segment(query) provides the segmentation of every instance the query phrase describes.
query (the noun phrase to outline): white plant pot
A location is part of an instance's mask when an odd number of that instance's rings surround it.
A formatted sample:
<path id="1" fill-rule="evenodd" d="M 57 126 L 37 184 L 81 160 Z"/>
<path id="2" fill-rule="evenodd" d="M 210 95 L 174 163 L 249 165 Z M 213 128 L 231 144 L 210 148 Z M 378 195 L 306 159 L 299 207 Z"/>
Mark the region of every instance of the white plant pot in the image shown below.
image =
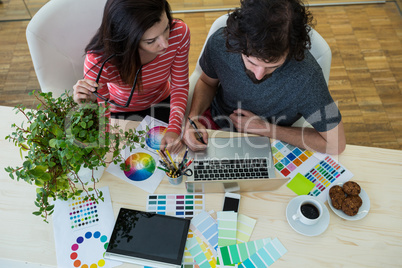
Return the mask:
<path id="1" fill-rule="evenodd" d="M 88 168 L 84 168 L 83 165 L 80 169 L 79 173 L 78 171 L 78 176 L 83 183 L 86 184 L 91 183 L 92 181 L 92 175 L 95 181 L 95 182 L 99 182 L 99 181 L 103 174 L 105 169 L 105 167 L 103 166 L 96 167 L 96 168 L 92 170 Z M 72 175 L 70 175 L 70 177 L 71 179 Z"/>

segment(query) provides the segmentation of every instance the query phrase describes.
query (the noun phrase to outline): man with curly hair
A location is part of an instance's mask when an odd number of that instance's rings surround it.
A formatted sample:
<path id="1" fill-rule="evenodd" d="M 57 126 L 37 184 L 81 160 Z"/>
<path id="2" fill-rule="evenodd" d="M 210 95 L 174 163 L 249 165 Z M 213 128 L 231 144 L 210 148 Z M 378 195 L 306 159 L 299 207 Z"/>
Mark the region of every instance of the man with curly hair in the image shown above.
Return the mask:
<path id="1" fill-rule="evenodd" d="M 209 38 L 199 62 L 203 71 L 195 87 L 189 116 L 202 134 L 204 144 L 195 138 L 193 127 L 187 123 L 183 141 L 194 151 L 206 149 L 208 138 L 206 128 L 228 130 L 256 134 L 281 140 L 302 148 L 332 154 L 340 154 L 345 148 L 346 141 L 340 113 L 330 94 L 320 66 L 309 51 L 311 45 L 309 33 L 313 17 L 300 0 L 241 0 L 241 7 L 229 14 L 226 27 L 219 29 Z M 293 123 L 302 117 L 314 127 L 308 128 L 291 127 Z"/>

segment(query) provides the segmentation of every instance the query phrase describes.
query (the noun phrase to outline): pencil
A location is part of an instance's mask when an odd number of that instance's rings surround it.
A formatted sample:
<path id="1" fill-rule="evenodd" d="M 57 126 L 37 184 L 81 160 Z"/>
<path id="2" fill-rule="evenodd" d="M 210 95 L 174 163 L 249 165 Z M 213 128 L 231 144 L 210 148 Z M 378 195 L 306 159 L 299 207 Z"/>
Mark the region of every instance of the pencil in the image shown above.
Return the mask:
<path id="1" fill-rule="evenodd" d="M 179 169 L 183 169 L 182 168 L 185 163 L 186 157 L 188 152 L 188 148 L 187 148 L 182 160 L 179 166 Z"/>
<path id="2" fill-rule="evenodd" d="M 186 167 L 187 167 L 191 164 L 194 159 L 191 159 L 190 161 L 186 163 Z"/>
<path id="3" fill-rule="evenodd" d="M 169 162 L 162 153 L 158 150 L 155 151 L 160 155 L 160 156 L 164 163 L 166 163 L 167 167 L 170 167 L 171 166 Z"/>
<path id="4" fill-rule="evenodd" d="M 157 168 L 163 171 L 168 172 L 169 172 L 169 170 L 162 168 L 158 166 Z"/>
<path id="5" fill-rule="evenodd" d="M 173 165 L 175 169 L 177 169 L 176 165 L 171 156 L 167 149 L 165 149 L 165 150 Z"/>

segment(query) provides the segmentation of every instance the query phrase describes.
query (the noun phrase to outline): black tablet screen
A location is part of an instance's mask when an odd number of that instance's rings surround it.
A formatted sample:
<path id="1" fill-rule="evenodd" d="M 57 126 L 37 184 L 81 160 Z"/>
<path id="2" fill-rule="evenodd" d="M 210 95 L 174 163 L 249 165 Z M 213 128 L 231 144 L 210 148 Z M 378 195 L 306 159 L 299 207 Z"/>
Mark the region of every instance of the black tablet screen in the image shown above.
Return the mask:
<path id="1" fill-rule="evenodd" d="M 107 251 L 113 253 L 157 261 L 167 262 L 174 264 L 181 264 L 184 248 L 186 242 L 190 220 L 140 211 L 121 208 L 109 243 Z"/>

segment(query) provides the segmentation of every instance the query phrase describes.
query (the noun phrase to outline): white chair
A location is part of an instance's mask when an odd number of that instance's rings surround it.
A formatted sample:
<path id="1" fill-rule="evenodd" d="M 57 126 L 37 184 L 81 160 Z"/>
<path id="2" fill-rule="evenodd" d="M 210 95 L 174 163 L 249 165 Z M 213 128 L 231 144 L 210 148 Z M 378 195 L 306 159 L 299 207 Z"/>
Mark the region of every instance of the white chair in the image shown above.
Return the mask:
<path id="1" fill-rule="evenodd" d="M 310 33 L 311 43 L 311 47 L 310 51 L 318 63 L 321 67 L 326 81 L 328 86 L 332 56 L 331 50 L 329 46 L 323 37 L 315 30 L 311 29 Z M 189 93 L 187 109 L 189 111 L 191 105 L 194 88 L 196 83 L 202 72 L 198 59 L 196 67 L 189 79 L 190 86 L 189 89 Z M 206 43 L 209 37 L 217 30 L 222 27 L 226 26 L 226 22 L 229 14 L 225 14 L 216 19 L 212 25 L 210 29 L 203 47 L 201 51 L 200 56 L 202 55 Z M 303 117 L 297 121 L 292 125 L 296 127 L 310 126 Z"/>
<path id="2" fill-rule="evenodd" d="M 34 67 L 42 92 L 53 92 L 53 97 L 58 97 L 67 90 L 72 91 L 73 86 L 78 80 L 83 78 L 83 66 L 85 58 L 85 47 L 96 32 L 100 25 L 103 15 L 103 11 L 106 0 L 50 0 L 38 11 L 27 26 L 26 33 L 27 40 Z"/>

